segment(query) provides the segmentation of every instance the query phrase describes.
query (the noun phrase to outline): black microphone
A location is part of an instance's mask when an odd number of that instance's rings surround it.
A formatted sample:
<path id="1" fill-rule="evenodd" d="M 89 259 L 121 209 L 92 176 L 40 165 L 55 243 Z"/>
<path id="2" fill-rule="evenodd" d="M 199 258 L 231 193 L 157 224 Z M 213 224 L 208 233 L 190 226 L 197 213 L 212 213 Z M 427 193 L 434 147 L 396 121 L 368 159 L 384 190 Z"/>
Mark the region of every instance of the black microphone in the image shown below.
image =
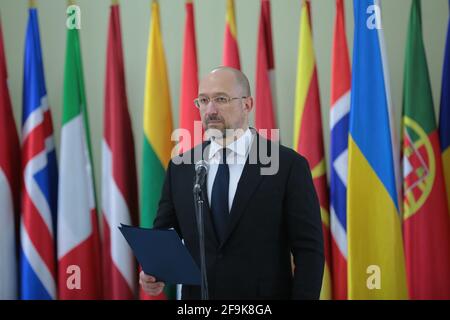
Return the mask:
<path id="1" fill-rule="evenodd" d="M 204 231 L 204 218 L 203 220 L 204 212 L 203 206 L 204 200 L 201 191 L 201 187 L 204 182 L 207 175 L 209 166 L 207 162 L 203 160 L 198 160 L 195 165 L 195 180 L 193 190 L 194 202 L 197 224 L 198 235 L 199 243 L 200 263 L 201 279 L 201 296 L 202 300 L 209 300 L 208 287 L 208 283 L 206 269 L 205 240 Z"/>
<path id="2" fill-rule="evenodd" d="M 204 160 L 199 160 L 195 165 L 195 173 L 196 171 L 194 187 L 193 189 L 194 193 L 199 193 L 201 189 L 201 186 L 204 182 L 206 176 L 208 172 L 209 167 L 208 163 Z"/>

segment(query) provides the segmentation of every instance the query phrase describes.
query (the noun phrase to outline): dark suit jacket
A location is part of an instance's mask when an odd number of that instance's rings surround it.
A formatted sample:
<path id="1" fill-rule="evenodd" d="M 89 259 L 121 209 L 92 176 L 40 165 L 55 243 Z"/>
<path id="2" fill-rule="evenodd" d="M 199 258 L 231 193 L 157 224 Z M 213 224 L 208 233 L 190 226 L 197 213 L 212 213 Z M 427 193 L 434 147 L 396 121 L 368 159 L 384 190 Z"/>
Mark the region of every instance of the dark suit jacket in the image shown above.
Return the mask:
<path id="1" fill-rule="evenodd" d="M 205 244 L 207 271 L 210 299 L 319 299 L 324 265 L 323 241 L 320 209 L 307 160 L 291 149 L 279 145 L 279 171 L 273 175 L 261 175 L 262 162 L 260 156 L 255 158 L 257 147 L 266 142 L 270 150 L 275 150 L 275 145 L 255 134 L 248 158 L 239 181 L 230 214 L 230 220 L 224 242 L 219 243 L 214 230 L 206 190 L 202 196 L 206 200 L 204 221 L 205 225 Z M 192 189 L 195 173 L 195 161 L 194 156 L 200 149 L 194 149 L 183 155 L 192 164 L 179 164 L 180 158 L 172 159 L 169 163 L 158 211 L 154 224 L 155 228 L 175 228 L 200 267 L 199 245 Z M 183 285 L 182 299 L 201 299 L 200 286 Z M 296 265 L 294 273 L 291 268 L 291 251 Z M 210 143 L 204 143 L 196 148 L 206 148 Z M 250 164 L 250 159 L 258 159 L 257 164 Z"/>

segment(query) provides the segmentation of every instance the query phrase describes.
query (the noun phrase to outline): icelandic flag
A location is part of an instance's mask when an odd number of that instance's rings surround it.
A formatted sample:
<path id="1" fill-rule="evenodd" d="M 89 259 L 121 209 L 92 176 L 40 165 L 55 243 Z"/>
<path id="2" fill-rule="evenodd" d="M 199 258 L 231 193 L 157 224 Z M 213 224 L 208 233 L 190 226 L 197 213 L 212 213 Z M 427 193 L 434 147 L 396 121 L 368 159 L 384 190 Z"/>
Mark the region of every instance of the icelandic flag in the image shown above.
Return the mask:
<path id="1" fill-rule="evenodd" d="M 29 9 L 29 17 L 26 33 L 24 63 L 23 97 L 22 138 L 22 168 L 23 172 L 21 229 L 20 272 L 21 283 L 20 287 L 22 299 L 56 299 L 56 256 L 55 252 L 57 199 L 57 167 L 51 115 L 48 104 L 43 68 L 38 23 L 37 9 L 33 7 Z"/>

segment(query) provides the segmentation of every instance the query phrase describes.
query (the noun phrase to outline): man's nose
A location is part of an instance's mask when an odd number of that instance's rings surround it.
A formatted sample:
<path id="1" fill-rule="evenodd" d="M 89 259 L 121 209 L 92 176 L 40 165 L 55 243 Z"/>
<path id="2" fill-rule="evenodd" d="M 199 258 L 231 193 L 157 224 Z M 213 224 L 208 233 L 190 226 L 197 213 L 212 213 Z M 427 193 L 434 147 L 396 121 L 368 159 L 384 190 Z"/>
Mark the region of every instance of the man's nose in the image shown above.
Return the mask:
<path id="1" fill-rule="evenodd" d="M 211 102 L 210 100 L 206 106 L 206 114 L 216 114 L 218 113 L 218 109 L 215 103 L 211 100 Z"/>

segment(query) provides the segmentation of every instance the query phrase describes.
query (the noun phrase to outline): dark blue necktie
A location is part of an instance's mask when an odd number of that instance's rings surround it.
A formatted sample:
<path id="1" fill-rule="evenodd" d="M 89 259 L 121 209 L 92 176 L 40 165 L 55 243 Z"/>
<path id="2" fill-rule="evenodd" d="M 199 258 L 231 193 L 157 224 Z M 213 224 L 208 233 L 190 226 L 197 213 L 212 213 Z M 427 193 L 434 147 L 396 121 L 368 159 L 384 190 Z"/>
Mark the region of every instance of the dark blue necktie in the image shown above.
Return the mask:
<path id="1" fill-rule="evenodd" d="M 228 203 L 229 193 L 229 168 L 226 162 L 226 147 L 220 152 L 222 160 L 218 166 L 218 168 L 213 185 L 211 197 L 211 208 L 214 226 L 215 230 L 220 242 L 224 241 L 224 238 L 229 216 L 229 207 Z"/>

